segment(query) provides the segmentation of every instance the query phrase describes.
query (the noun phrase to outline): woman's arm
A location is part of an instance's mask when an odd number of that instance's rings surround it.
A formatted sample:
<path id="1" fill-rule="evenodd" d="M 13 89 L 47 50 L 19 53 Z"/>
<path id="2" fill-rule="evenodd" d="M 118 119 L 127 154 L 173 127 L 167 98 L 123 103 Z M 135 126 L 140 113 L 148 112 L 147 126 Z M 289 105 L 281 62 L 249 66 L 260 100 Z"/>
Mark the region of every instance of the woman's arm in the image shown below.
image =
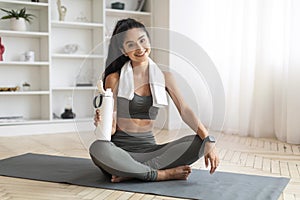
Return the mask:
<path id="1" fill-rule="evenodd" d="M 197 133 L 202 140 L 208 136 L 209 135 L 207 130 L 191 109 L 185 102 L 178 88 L 177 88 L 175 80 L 173 76 L 170 72 L 164 72 L 165 76 L 166 85 L 166 89 L 172 99 L 180 114 L 184 122 L 193 130 Z M 210 173 L 214 173 L 219 163 L 219 158 L 214 143 L 209 143 L 208 141 L 205 145 L 204 155 L 205 159 L 205 166 L 208 167 L 209 161 L 211 166 Z"/>
<path id="2" fill-rule="evenodd" d="M 176 84 L 175 80 L 173 76 L 170 72 L 164 72 L 165 75 L 166 87 L 168 93 L 172 99 L 176 107 L 179 112 L 182 119 L 187 125 L 199 135 L 202 140 L 208 136 L 208 131 L 197 117 L 189 106 L 185 103 L 184 99 L 179 90 Z"/>

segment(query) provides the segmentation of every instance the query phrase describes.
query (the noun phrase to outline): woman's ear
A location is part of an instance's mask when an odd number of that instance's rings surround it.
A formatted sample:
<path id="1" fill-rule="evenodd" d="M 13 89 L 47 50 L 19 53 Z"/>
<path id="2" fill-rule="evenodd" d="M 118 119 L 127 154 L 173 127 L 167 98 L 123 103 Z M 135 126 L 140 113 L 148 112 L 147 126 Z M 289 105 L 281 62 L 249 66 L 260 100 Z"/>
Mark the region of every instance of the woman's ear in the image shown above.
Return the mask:
<path id="1" fill-rule="evenodd" d="M 120 48 L 120 51 L 124 54 L 122 55 L 128 56 L 126 52 L 125 52 L 123 48 Z"/>

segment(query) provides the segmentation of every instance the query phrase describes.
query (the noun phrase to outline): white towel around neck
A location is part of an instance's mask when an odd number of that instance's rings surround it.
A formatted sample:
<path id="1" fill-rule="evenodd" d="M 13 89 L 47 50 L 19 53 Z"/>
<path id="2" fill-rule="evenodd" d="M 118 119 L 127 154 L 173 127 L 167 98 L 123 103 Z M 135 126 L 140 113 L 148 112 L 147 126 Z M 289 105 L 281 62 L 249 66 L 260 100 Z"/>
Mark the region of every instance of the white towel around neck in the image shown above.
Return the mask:
<path id="1" fill-rule="evenodd" d="M 150 89 L 152 94 L 153 102 L 153 106 L 156 107 L 162 107 L 168 105 L 168 102 L 165 87 L 165 82 L 164 75 L 155 62 L 148 58 L 149 64 L 149 77 Z M 127 61 L 124 65 L 121 70 L 120 78 L 119 80 L 118 95 L 116 96 L 125 98 L 129 100 L 132 100 L 134 96 L 134 90 L 135 92 L 134 83 L 133 70 L 132 68 L 131 61 Z"/>

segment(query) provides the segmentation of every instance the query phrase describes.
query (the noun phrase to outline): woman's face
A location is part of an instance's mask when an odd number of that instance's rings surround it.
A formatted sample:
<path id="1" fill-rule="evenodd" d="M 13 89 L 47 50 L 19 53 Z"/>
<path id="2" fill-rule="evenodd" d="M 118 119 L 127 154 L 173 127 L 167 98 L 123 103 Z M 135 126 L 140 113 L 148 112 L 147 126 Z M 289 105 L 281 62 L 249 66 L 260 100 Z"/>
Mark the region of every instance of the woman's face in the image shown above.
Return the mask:
<path id="1" fill-rule="evenodd" d="M 131 29 L 126 32 L 123 44 L 123 53 L 130 58 L 130 60 L 134 63 L 141 63 L 147 61 L 148 61 L 148 57 L 151 51 L 151 48 L 149 39 L 146 33 L 143 29 L 139 28 L 135 28 Z"/>

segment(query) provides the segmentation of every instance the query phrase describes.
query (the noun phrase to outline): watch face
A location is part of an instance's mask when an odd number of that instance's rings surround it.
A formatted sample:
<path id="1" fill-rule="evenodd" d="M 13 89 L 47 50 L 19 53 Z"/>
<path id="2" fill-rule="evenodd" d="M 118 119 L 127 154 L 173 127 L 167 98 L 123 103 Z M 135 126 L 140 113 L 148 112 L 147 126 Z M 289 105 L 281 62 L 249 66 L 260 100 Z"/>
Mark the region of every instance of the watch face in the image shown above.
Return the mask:
<path id="1" fill-rule="evenodd" d="M 214 137 L 212 136 L 208 136 L 208 141 L 211 142 L 215 142 L 216 141 Z"/>

